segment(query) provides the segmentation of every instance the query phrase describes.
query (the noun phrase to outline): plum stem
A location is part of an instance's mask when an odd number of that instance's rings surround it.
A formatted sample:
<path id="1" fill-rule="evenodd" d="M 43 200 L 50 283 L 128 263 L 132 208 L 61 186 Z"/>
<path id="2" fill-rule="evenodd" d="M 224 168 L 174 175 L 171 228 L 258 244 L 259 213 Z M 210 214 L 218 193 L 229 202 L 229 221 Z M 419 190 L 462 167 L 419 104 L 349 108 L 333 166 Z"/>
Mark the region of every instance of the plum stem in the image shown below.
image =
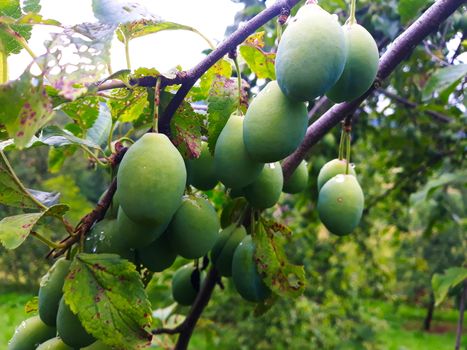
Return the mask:
<path id="1" fill-rule="evenodd" d="M 347 21 L 349 25 L 353 25 L 353 24 L 357 23 L 356 16 L 356 0 L 351 0 L 350 15 L 348 21 Z"/>

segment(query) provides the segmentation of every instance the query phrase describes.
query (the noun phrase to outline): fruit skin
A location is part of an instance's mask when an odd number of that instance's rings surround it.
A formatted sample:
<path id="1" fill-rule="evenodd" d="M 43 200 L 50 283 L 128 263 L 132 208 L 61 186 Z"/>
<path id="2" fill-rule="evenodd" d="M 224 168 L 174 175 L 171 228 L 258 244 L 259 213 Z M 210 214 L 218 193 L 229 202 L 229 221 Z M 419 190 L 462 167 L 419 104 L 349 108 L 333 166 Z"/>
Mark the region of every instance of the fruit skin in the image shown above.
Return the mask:
<path id="1" fill-rule="evenodd" d="M 8 350 L 32 350 L 36 349 L 37 344 L 42 343 L 54 337 L 56 332 L 56 328 L 47 325 L 41 320 L 39 316 L 34 316 L 24 321 L 17 327 L 13 336 L 8 344 Z"/>
<path id="2" fill-rule="evenodd" d="M 275 66 L 277 79 L 280 87 L 284 94 L 292 99 L 300 101 L 310 101 L 326 92 L 336 83 L 343 71 L 346 59 L 346 44 L 344 32 L 335 18 L 316 4 L 309 4 L 303 6 L 285 30 L 278 46 Z"/>
<path id="3" fill-rule="evenodd" d="M 191 196 L 184 197 L 181 205 L 175 214 L 170 224 L 168 237 L 172 248 L 181 256 L 188 259 L 193 259 L 202 257 L 212 248 L 216 241 L 218 236 L 218 232 L 220 228 L 220 222 L 214 207 L 206 200 L 202 198 Z"/>
<path id="4" fill-rule="evenodd" d="M 379 54 L 377 44 L 369 32 L 358 23 L 344 25 L 343 28 L 346 38 L 347 44 L 347 58 L 343 72 L 336 84 L 325 94 L 328 98 L 337 103 L 347 101 L 351 101 L 365 93 L 373 83 L 376 77 L 379 61 Z"/>
<path id="5" fill-rule="evenodd" d="M 196 159 L 191 159 L 187 161 L 191 174 L 189 181 L 189 183 L 198 189 L 205 191 L 213 189 L 217 185 L 218 181 L 216 174 L 214 162 L 214 158 L 209 151 L 208 144 L 202 140 L 201 145 L 201 151 L 200 156 Z"/>
<path id="6" fill-rule="evenodd" d="M 339 174 L 345 174 L 346 170 L 347 161 L 344 159 L 340 160 L 336 158 L 326 163 L 320 170 L 317 180 L 318 191 L 320 191 L 324 184 L 328 181 L 335 176 Z M 350 163 L 349 168 L 349 175 L 357 176 L 353 166 Z"/>
<path id="7" fill-rule="evenodd" d="M 148 223 L 142 223 L 131 220 L 121 208 L 119 208 L 115 229 L 118 231 L 118 237 L 120 237 L 124 246 L 134 248 L 141 248 L 147 246 L 161 236 L 167 227 L 169 222 L 157 225 Z"/>
<path id="8" fill-rule="evenodd" d="M 56 319 L 60 300 L 63 294 L 62 289 L 64 284 L 65 278 L 68 273 L 70 265 L 70 261 L 63 258 L 57 260 L 49 270 L 46 275 L 43 276 L 40 283 L 40 288 L 38 294 L 38 309 L 41 320 L 46 324 L 50 326 L 56 326 Z"/>
<path id="9" fill-rule="evenodd" d="M 57 337 L 49 340 L 39 345 L 36 350 L 74 350 L 74 348 L 70 347 L 63 342 L 59 337 Z"/>
<path id="10" fill-rule="evenodd" d="M 364 206 L 364 196 L 361 188 L 355 176 L 339 174 L 334 177 L 323 186 L 319 193 L 317 208 L 319 216 L 321 220 L 328 230 L 332 233 L 340 236 L 350 234 L 359 224 L 362 214 Z"/>
<path id="11" fill-rule="evenodd" d="M 281 160 L 289 155 L 296 149 L 303 139 L 305 135 L 308 123 L 308 117 L 306 108 L 304 103 L 291 100 L 283 94 L 276 81 L 271 81 L 265 87 L 253 100 L 246 113 L 243 125 L 244 144 L 248 153 L 254 160 L 265 163 L 275 162 Z"/>
<path id="12" fill-rule="evenodd" d="M 274 206 L 278 201 L 282 191 L 283 185 L 283 178 L 282 169 L 279 163 L 271 163 L 266 165 L 257 179 L 243 190 L 245 197 L 254 208 L 261 209 L 265 209 Z"/>
<path id="13" fill-rule="evenodd" d="M 106 210 L 105 218 L 110 219 L 116 219 L 117 217 L 119 207 L 118 192 L 119 191 L 116 191 L 113 196 L 111 203 L 107 211 Z M 99 202 L 100 202 L 107 192 L 107 189 L 100 197 L 98 201 Z"/>
<path id="14" fill-rule="evenodd" d="M 168 232 L 164 233 L 164 234 L 149 245 L 148 246 L 138 250 L 139 257 L 143 265 L 151 271 L 156 272 L 160 272 L 170 267 L 174 262 L 177 256 L 177 254 L 172 248 L 169 242 L 168 237 Z"/>
<path id="15" fill-rule="evenodd" d="M 305 189 L 308 183 L 308 179 L 309 177 L 307 165 L 305 161 L 302 161 L 299 165 L 290 176 L 287 180 L 284 181 L 283 187 L 282 191 L 286 193 L 293 194 L 301 192 Z"/>
<path id="16" fill-rule="evenodd" d="M 243 140 L 243 125 L 244 121 L 243 117 L 233 114 L 230 118 L 220 134 L 216 144 L 214 156 L 214 162 L 217 176 L 222 183 L 227 187 L 234 188 L 242 188 L 253 182 L 259 175 L 263 168 L 264 164 L 253 160 L 246 151 Z"/>
<path id="17" fill-rule="evenodd" d="M 147 133 L 140 138 L 125 154 L 120 164 L 117 176 L 120 205 L 129 218 L 136 222 L 160 225 L 167 223 L 178 208 L 186 185 L 186 170 L 182 156 L 165 135 L 153 133 Z"/>
<path id="18" fill-rule="evenodd" d="M 270 289 L 263 282 L 258 272 L 254 259 L 255 246 L 250 235 L 249 235 L 244 238 L 235 251 L 232 262 L 232 278 L 236 289 L 241 296 L 248 301 L 259 302 L 268 298 L 271 293 Z"/>
<path id="19" fill-rule="evenodd" d="M 61 299 L 57 316 L 57 333 L 61 338 L 63 342 L 72 347 L 78 348 L 87 346 L 93 343 L 96 339 L 92 335 L 88 334 L 80 322 L 77 315 L 73 314 L 70 308 L 65 302 L 64 297 Z"/>
<path id="20" fill-rule="evenodd" d="M 116 230 L 116 225 L 117 221 L 114 219 L 103 219 L 95 224 L 89 233 L 88 233 L 84 242 L 84 251 L 87 253 L 112 253 L 119 254 L 123 256 L 127 254 L 130 248 L 127 244 L 124 236 L 120 235 L 120 231 Z"/>
<path id="21" fill-rule="evenodd" d="M 191 279 L 192 274 L 195 270 L 194 266 L 190 265 L 185 265 L 178 269 L 175 273 L 172 280 L 172 294 L 173 298 L 177 303 L 181 305 L 188 306 L 192 304 L 196 298 L 198 292 L 193 285 Z M 201 277 L 200 284 L 201 285 L 205 275 L 201 274 L 200 279 Z"/>
<path id="22" fill-rule="evenodd" d="M 232 261 L 234 253 L 237 247 L 240 243 L 246 236 L 246 229 L 242 226 L 237 226 L 236 224 L 232 224 L 221 231 L 215 245 L 214 246 L 211 251 L 211 260 L 215 266 L 222 276 L 229 277 L 232 275 Z"/>

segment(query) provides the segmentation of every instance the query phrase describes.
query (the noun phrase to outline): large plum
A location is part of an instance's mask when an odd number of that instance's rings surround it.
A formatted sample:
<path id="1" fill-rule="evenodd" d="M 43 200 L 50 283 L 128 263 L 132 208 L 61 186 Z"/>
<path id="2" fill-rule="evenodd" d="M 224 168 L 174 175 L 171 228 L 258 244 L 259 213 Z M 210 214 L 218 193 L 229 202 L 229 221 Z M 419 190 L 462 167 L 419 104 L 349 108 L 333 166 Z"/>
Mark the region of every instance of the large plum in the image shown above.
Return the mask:
<path id="1" fill-rule="evenodd" d="M 48 325 L 55 326 L 58 309 L 61 298 L 63 294 L 62 289 L 64 284 L 65 278 L 68 273 L 70 265 L 70 261 L 60 257 L 49 270 L 46 275 L 42 277 L 38 294 L 38 309 L 41 320 Z"/>
<path id="2" fill-rule="evenodd" d="M 225 186 L 233 188 L 241 188 L 253 182 L 258 176 L 263 168 L 264 164 L 256 161 L 252 159 L 246 150 L 243 139 L 243 126 L 244 118 L 236 114 L 232 114 L 217 140 L 214 155 L 214 161 L 217 177 Z"/>
<path id="3" fill-rule="evenodd" d="M 308 122 L 308 117 L 306 108 L 304 103 L 291 100 L 283 94 L 276 81 L 271 81 L 265 87 L 253 100 L 248 109 L 244 120 L 243 127 L 244 141 L 247 152 L 254 160 L 265 163 L 273 162 L 281 160 L 292 153 L 298 146 L 304 138 Z"/>
<path id="4" fill-rule="evenodd" d="M 178 269 L 175 273 L 172 280 L 172 294 L 173 298 L 177 303 L 181 305 L 188 306 L 192 304 L 196 298 L 200 287 L 202 283 L 204 278 L 204 274 L 202 272 L 199 276 L 199 280 L 196 282 L 195 268 L 191 265 L 185 265 Z M 198 286 L 195 285 L 199 282 Z"/>
<path id="5" fill-rule="evenodd" d="M 316 4 L 308 4 L 303 6 L 284 31 L 278 47 L 275 66 L 277 79 L 281 90 L 290 98 L 300 101 L 309 101 L 324 94 L 336 83 L 343 71 L 346 59 L 346 43 L 344 33 L 336 18 Z"/>
<path id="6" fill-rule="evenodd" d="M 246 300 L 254 302 L 259 302 L 268 298 L 271 292 L 269 288 L 264 283 L 258 272 L 254 258 L 255 246 L 250 235 L 247 235 L 238 246 L 235 251 L 232 262 L 232 276 L 235 287 L 239 294 Z"/>
<path id="7" fill-rule="evenodd" d="M 63 296 L 59 306 L 57 317 L 57 332 L 63 342 L 72 347 L 78 348 L 87 346 L 93 343 L 96 339 L 85 330 L 80 321 L 77 315 L 74 314 L 66 303 Z"/>
<path id="8" fill-rule="evenodd" d="M 324 164 L 320 171 L 318 175 L 317 181 L 318 191 L 321 189 L 326 182 L 335 176 L 339 174 L 345 174 L 347 165 L 346 159 L 341 160 L 336 158 Z M 349 174 L 355 176 L 356 176 L 356 172 L 355 172 L 353 164 L 349 164 Z"/>
<path id="9" fill-rule="evenodd" d="M 169 232 L 164 233 L 164 234 L 149 245 L 148 246 L 138 250 L 139 257 L 143 265 L 151 271 L 156 272 L 160 272 L 171 266 L 174 262 L 177 256 L 176 252 L 171 246 L 169 242 L 168 237 Z"/>
<path id="10" fill-rule="evenodd" d="M 41 320 L 39 316 L 34 316 L 24 321 L 17 327 L 13 336 L 8 344 L 8 350 L 34 350 L 40 344 L 56 336 L 56 328 L 47 325 Z"/>
<path id="11" fill-rule="evenodd" d="M 232 261 L 234 253 L 237 247 L 246 235 L 246 231 L 244 227 L 236 224 L 232 224 L 220 232 L 219 236 L 214 246 L 211 251 L 211 260 L 215 266 L 222 276 L 230 277 L 232 274 Z"/>
<path id="12" fill-rule="evenodd" d="M 118 190 L 120 205 L 129 218 L 140 223 L 147 223 L 157 225 L 162 225 L 168 222 L 180 205 L 186 182 L 186 171 L 183 159 L 178 151 L 167 137 L 163 134 L 147 133 L 140 138 L 127 152 L 121 161 L 117 176 Z"/>
<path id="13" fill-rule="evenodd" d="M 332 233 L 340 236 L 350 234 L 358 225 L 361 218 L 364 206 L 364 196 L 361 188 L 355 176 L 339 174 L 326 182 L 319 192 L 318 202 L 317 206 L 319 217 L 328 230 Z"/>
<path id="14" fill-rule="evenodd" d="M 301 192 L 305 189 L 308 183 L 308 177 L 309 177 L 307 165 L 305 161 L 302 161 L 289 177 L 288 179 L 284 181 L 283 192 L 293 194 Z"/>
<path id="15" fill-rule="evenodd" d="M 206 199 L 193 196 L 184 197 L 181 205 L 173 217 L 169 227 L 168 235 L 172 248 L 180 255 L 188 259 L 193 259 L 203 257 L 213 246 L 217 239 L 220 226 L 220 221 L 214 208 Z"/>
<path id="16" fill-rule="evenodd" d="M 349 23 L 342 26 L 346 36 L 347 46 L 347 58 L 344 70 L 338 81 L 326 94 L 331 100 L 338 103 L 346 101 L 350 101 L 360 96 L 368 90 L 376 77 L 379 60 L 379 54 L 377 44 L 369 32 L 363 27 L 356 23 Z"/>
<path id="17" fill-rule="evenodd" d="M 279 162 L 266 164 L 259 176 L 254 182 L 243 189 L 245 197 L 254 208 L 261 209 L 265 209 L 273 206 L 278 201 L 282 191 L 283 185 L 283 178 L 282 169 Z"/>
<path id="18" fill-rule="evenodd" d="M 199 157 L 195 159 L 191 159 L 187 161 L 188 165 L 187 166 L 190 170 L 190 176 L 189 183 L 198 189 L 205 191 L 213 189 L 217 185 L 218 181 L 216 174 L 214 162 L 214 158 L 211 154 L 209 150 L 207 142 L 202 141 L 201 146 L 201 153 Z"/>
<path id="19" fill-rule="evenodd" d="M 41 344 L 36 350 L 75 350 L 75 349 L 69 346 L 62 341 L 59 337 L 55 337 Z"/>

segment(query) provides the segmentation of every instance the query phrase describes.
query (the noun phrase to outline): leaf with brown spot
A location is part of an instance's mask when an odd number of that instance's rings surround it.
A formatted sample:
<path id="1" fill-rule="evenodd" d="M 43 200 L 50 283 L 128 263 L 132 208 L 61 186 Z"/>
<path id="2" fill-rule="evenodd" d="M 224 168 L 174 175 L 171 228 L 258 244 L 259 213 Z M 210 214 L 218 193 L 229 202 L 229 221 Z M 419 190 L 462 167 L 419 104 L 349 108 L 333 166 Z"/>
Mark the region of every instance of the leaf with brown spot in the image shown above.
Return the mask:
<path id="1" fill-rule="evenodd" d="M 280 296 L 287 297 L 298 297 L 304 292 L 305 286 L 305 275 L 304 266 L 294 265 L 289 262 L 285 252 L 286 239 L 288 235 L 281 232 L 285 230 L 282 224 L 260 220 L 257 225 L 255 231 L 251 234 L 256 247 L 255 254 L 255 258 L 258 270 L 263 277 L 265 284 L 275 293 Z"/>
<path id="2" fill-rule="evenodd" d="M 251 34 L 240 47 L 239 52 L 252 72 L 255 73 L 258 78 L 275 80 L 275 60 L 276 54 L 263 51 L 264 45 L 264 37 L 265 31 Z"/>
<path id="3" fill-rule="evenodd" d="M 104 343 L 117 349 L 137 349 L 147 347 L 153 337 L 148 330 L 151 324 L 151 306 L 146 294 L 142 281 L 133 264 L 114 254 L 90 254 L 80 253 L 74 258 L 64 285 L 64 295 L 66 302 L 78 317 L 86 330 L 95 337 Z"/>
<path id="4" fill-rule="evenodd" d="M 170 123 L 171 127 L 172 141 L 185 159 L 199 158 L 201 150 L 201 127 L 203 123 L 203 115 L 196 113 L 188 102 L 184 101 L 179 107 L 176 112 Z"/>
<path id="5" fill-rule="evenodd" d="M 15 249 L 23 243 L 39 222 L 39 221 L 45 217 L 51 217 L 49 216 L 60 218 L 70 208 L 66 205 L 60 204 L 48 208 L 45 212 L 21 214 L 3 218 L 0 222 L 0 241 L 6 249 Z"/>

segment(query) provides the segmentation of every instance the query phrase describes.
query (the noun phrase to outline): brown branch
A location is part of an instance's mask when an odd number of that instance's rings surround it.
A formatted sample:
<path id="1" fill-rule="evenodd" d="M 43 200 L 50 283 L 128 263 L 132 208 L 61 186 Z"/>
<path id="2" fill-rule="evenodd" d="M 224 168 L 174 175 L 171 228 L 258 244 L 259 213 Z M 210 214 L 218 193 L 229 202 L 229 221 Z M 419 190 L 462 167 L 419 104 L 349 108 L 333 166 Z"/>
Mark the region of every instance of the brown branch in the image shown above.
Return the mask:
<path id="1" fill-rule="evenodd" d="M 208 303 L 211 297 L 213 291 L 220 278 L 218 271 L 213 267 L 211 267 L 202 287 L 199 292 L 185 320 L 178 326 L 172 329 L 163 328 L 154 330 L 151 332 L 155 335 L 162 334 L 180 334 L 175 347 L 174 350 L 183 350 L 187 349 L 190 339 L 197 322 Z"/>
<path id="2" fill-rule="evenodd" d="M 381 88 L 380 87 L 377 91 L 385 95 L 396 102 L 405 106 L 411 109 L 415 109 L 419 107 L 420 106 L 416 103 L 412 102 L 398 95 Z M 452 119 L 449 117 L 441 113 L 429 110 L 423 111 L 428 115 L 432 117 L 436 120 L 443 123 L 451 123 Z"/>
<path id="3" fill-rule="evenodd" d="M 444 21 L 457 9 L 466 1 L 463 0 L 438 0 L 414 22 L 409 28 L 396 38 L 394 42 L 380 59 L 378 72 L 376 81 L 370 89 L 362 96 L 350 102 L 342 103 L 336 105 L 331 108 L 309 127 L 304 140 L 295 152 L 284 161 L 283 166 L 284 177 L 288 178 L 305 157 L 309 149 L 314 145 L 329 131 L 348 115 L 352 114 L 355 110 L 373 91 L 381 86 L 381 81 L 387 78 L 396 68 L 423 39 L 431 33 L 436 31 L 439 25 Z"/>

